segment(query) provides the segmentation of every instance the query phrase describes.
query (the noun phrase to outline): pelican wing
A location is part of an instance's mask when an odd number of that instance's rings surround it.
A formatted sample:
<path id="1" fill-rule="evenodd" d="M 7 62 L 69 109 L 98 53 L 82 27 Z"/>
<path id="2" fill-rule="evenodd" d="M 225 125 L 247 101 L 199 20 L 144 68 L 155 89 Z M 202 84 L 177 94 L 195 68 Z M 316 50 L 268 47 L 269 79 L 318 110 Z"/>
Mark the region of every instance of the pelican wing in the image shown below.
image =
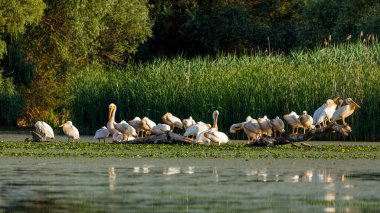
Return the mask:
<path id="1" fill-rule="evenodd" d="M 349 105 L 344 105 L 346 106 L 343 106 L 336 110 L 333 114 L 331 118 L 331 121 L 334 122 L 343 118 L 341 117 L 347 114 L 346 111 L 349 111 Z M 346 115 L 345 117 L 347 117 Z"/>
<path id="2" fill-rule="evenodd" d="M 51 126 L 45 122 L 43 121 L 37 121 L 35 124 L 36 131 L 41 134 L 43 132 L 47 138 L 55 139 L 54 138 L 54 132 Z"/>
<path id="3" fill-rule="evenodd" d="M 105 127 L 101 127 L 103 128 L 98 129 L 95 133 L 94 139 L 103 139 L 108 137 L 110 133 L 109 132 L 107 128 Z"/>

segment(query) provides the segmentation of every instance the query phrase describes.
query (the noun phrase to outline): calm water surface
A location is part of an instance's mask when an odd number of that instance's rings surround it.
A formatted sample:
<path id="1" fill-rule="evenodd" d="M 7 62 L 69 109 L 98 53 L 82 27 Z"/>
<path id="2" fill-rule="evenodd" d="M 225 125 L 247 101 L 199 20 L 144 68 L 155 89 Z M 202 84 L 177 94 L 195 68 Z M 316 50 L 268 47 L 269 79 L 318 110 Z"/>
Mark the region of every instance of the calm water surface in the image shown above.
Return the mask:
<path id="1" fill-rule="evenodd" d="M 376 160 L 258 160 L 232 159 L 147 159 L 57 158 L 1 157 L 0 162 L 0 212 L 110 212 L 248 212 L 380 212 L 380 162 Z"/>

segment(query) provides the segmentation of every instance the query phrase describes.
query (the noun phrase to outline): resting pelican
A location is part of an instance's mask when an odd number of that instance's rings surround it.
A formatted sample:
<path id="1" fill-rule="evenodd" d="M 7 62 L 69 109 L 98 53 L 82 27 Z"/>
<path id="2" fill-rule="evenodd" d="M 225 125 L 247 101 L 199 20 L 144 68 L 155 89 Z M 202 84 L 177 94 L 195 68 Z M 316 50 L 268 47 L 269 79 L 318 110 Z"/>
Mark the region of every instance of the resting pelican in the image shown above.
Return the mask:
<path id="1" fill-rule="evenodd" d="M 329 99 L 326 103 L 326 106 L 321 113 L 319 117 L 317 117 L 317 121 L 314 122 L 314 125 L 326 126 L 326 121 L 331 119 L 332 116 L 336 109 L 337 105 L 334 101 L 334 100 Z"/>
<path id="2" fill-rule="evenodd" d="M 299 120 L 299 115 L 297 115 L 293 110 L 292 112 L 283 116 L 284 120 L 287 121 L 292 128 L 292 134 L 290 135 L 296 135 L 294 134 L 298 133 L 298 129 L 303 127 Z"/>
<path id="3" fill-rule="evenodd" d="M 339 108 L 339 109 L 335 111 L 331 119 L 332 122 L 335 122 L 342 119 L 343 125 L 347 126 L 347 123 L 345 122 L 345 118 L 349 117 L 354 111 L 360 108 L 361 107 L 350 98 L 347 98 L 346 101 L 347 105 L 345 105 Z"/>
<path id="4" fill-rule="evenodd" d="M 141 134 L 141 138 L 143 136 L 144 132 L 143 127 L 142 129 L 141 121 L 142 121 L 140 117 L 135 117 L 135 118 L 129 121 L 128 120 L 128 124 L 129 124 L 133 127 L 134 127 L 139 137 Z"/>
<path id="5" fill-rule="evenodd" d="M 45 134 L 45 137 L 48 138 L 54 139 L 54 133 L 52 127 L 45 122 L 43 121 L 37 121 L 34 126 L 35 126 L 36 132 L 42 135 L 43 134 Z"/>
<path id="6" fill-rule="evenodd" d="M 136 130 L 129 124 L 124 120 L 123 119 L 120 123 L 116 123 L 116 124 L 115 128 L 120 132 L 125 135 L 125 138 L 128 138 L 130 136 L 137 136 Z"/>
<path id="7" fill-rule="evenodd" d="M 267 117 L 266 114 L 263 118 L 259 118 L 257 119 L 258 123 L 259 124 L 262 131 L 263 135 L 265 134 L 267 136 L 272 136 L 272 127 L 270 121 Z"/>
<path id="8" fill-rule="evenodd" d="M 279 132 L 280 136 L 285 132 L 284 125 L 285 127 L 283 120 L 281 119 L 277 116 L 276 118 L 270 120 L 270 122 L 273 128 L 274 132 L 274 137 L 277 137 L 277 134 L 275 133 Z"/>
<path id="9" fill-rule="evenodd" d="M 126 135 L 121 133 L 122 132 L 116 132 L 112 135 L 113 141 L 113 142 L 122 143 L 120 142 L 135 140 L 136 138 L 132 136 L 128 136 L 126 139 Z"/>
<path id="10" fill-rule="evenodd" d="M 94 139 L 98 139 L 100 143 L 100 139 L 103 139 L 105 144 L 105 139 L 109 136 L 110 132 L 108 130 L 106 126 L 103 126 L 103 127 L 97 130 L 95 134 Z"/>
<path id="11" fill-rule="evenodd" d="M 68 141 L 70 141 L 70 139 L 76 140 L 80 138 L 79 136 L 79 132 L 77 128 L 72 124 L 72 121 L 67 121 L 67 122 L 61 125 L 60 127 L 64 128 L 63 129 L 64 135 L 65 133 L 68 137 Z"/>
<path id="12" fill-rule="evenodd" d="M 234 124 L 230 127 L 230 131 L 231 133 L 235 133 L 240 130 L 243 130 L 247 136 L 248 140 L 248 143 L 253 142 L 257 140 L 261 137 L 262 133 L 262 131 L 259 124 L 256 119 L 251 119 L 248 121 L 236 124 Z"/>
<path id="13" fill-rule="evenodd" d="M 175 127 L 179 129 L 182 129 L 183 127 L 183 125 L 181 121 L 178 117 L 173 116 L 171 113 L 168 112 L 162 116 L 162 121 L 170 126 L 172 132 L 174 128 Z"/>
<path id="14" fill-rule="evenodd" d="M 213 113 L 214 127 L 209 130 L 207 130 L 199 134 L 195 141 L 198 142 L 203 142 L 199 140 L 201 139 L 204 140 L 203 137 L 210 140 L 211 141 L 220 145 L 220 144 L 229 142 L 229 138 L 228 137 L 225 133 L 218 131 L 217 120 L 218 120 L 219 112 L 218 110 L 215 110 Z M 206 140 L 209 144 L 210 142 Z"/>
<path id="15" fill-rule="evenodd" d="M 187 128 L 184 134 L 185 137 L 188 137 L 193 136 L 191 137 L 197 138 L 200 133 L 207 130 L 211 129 L 211 125 L 209 124 L 207 124 L 201 121 L 200 121 L 195 124 Z"/>
<path id="16" fill-rule="evenodd" d="M 307 111 L 303 111 L 303 114 L 299 116 L 300 123 L 302 124 L 304 131 L 304 135 L 306 132 L 306 130 L 315 129 L 315 126 L 313 124 L 313 119 L 309 114 L 308 116 Z"/>
<path id="17" fill-rule="evenodd" d="M 170 126 L 166 124 L 162 124 L 160 123 L 158 124 L 152 128 L 152 132 L 154 135 L 158 135 L 168 131 L 170 131 Z"/>
<path id="18" fill-rule="evenodd" d="M 153 127 L 156 126 L 156 123 L 151 120 L 147 117 L 144 117 L 141 122 L 142 127 L 145 132 L 146 135 L 150 135 L 152 132 Z"/>
<path id="19" fill-rule="evenodd" d="M 246 122 L 250 122 L 250 121 L 254 120 L 258 121 L 257 120 L 252 118 L 251 116 L 247 116 L 246 118 Z"/>
<path id="20" fill-rule="evenodd" d="M 182 120 L 183 125 L 185 132 L 191 125 L 195 125 L 196 123 L 191 116 L 189 118 L 185 119 Z"/>

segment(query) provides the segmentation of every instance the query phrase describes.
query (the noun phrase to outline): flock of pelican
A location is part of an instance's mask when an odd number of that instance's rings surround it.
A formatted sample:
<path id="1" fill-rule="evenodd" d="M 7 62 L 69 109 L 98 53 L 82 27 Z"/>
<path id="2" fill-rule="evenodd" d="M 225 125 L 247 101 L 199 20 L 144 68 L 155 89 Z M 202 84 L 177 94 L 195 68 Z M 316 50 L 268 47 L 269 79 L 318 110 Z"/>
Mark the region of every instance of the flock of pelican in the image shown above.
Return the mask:
<path id="1" fill-rule="evenodd" d="M 147 117 L 142 118 L 136 117 L 128 122 L 124 120 L 118 123 L 114 120 L 117 108 L 112 102 L 109 106 L 108 119 L 107 125 L 97 130 L 95 134 L 94 139 L 105 141 L 111 134 L 114 142 L 120 142 L 134 140 L 140 137 L 160 134 L 177 129 L 184 131 L 183 135 L 184 139 L 201 144 L 208 144 L 215 143 L 219 144 L 229 143 L 229 137 L 218 129 L 218 121 L 219 111 L 215 110 L 212 114 L 213 120 L 213 125 L 205 123 L 201 121 L 196 122 L 191 116 L 182 120 L 167 111 L 162 117 L 163 123 L 157 124 Z M 309 130 L 324 127 L 331 123 L 337 124 L 337 121 L 342 120 L 342 125 L 348 126 L 345 120 L 348 116 L 361 107 L 350 98 L 345 99 L 346 105 L 342 106 L 344 101 L 338 97 L 337 98 L 328 100 L 314 112 L 313 116 L 309 115 L 306 110 L 300 115 L 293 111 L 283 116 L 283 119 L 291 126 L 292 130 L 291 135 L 299 134 L 299 129 L 302 128 L 304 133 Z M 230 133 L 235 133 L 241 130 L 246 134 L 249 142 L 253 142 L 267 136 L 281 137 L 285 131 L 285 125 L 283 120 L 278 115 L 275 119 L 270 119 L 266 116 L 256 119 L 248 116 L 244 122 L 233 124 L 230 128 Z M 79 130 L 73 125 L 71 121 L 67 121 L 66 123 L 61 125 L 64 133 L 68 136 L 68 140 L 72 139 L 73 141 L 79 139 Z M 46 123 L 42 121 L 38 121 L 35 125 L 36 131 L 40 134 L 48 138 L 54 139 L 54 133 L 52 128 Z"/>

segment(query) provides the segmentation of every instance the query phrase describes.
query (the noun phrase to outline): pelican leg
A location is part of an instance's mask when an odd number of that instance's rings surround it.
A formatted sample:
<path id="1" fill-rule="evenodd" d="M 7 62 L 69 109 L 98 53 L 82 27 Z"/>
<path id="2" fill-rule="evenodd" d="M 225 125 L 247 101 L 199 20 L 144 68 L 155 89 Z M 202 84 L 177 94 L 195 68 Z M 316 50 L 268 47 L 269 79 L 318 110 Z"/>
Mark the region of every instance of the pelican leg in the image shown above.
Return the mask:
<path id="1" fill-rule="evenodd" d="M 347 123 L 345 121 L 345 117 L 342 117 L 342 122 L 344 126 L 347 126 Z"/>

